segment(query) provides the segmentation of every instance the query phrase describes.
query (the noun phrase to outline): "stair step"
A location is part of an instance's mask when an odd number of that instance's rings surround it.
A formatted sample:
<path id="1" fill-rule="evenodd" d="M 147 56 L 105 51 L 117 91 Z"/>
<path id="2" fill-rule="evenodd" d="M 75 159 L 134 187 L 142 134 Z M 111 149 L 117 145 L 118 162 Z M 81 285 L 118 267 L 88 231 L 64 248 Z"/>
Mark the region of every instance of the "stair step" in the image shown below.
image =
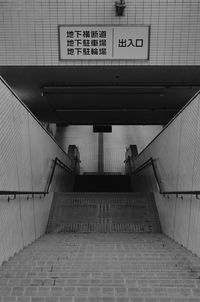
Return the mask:
<path id="1" fill-rule="evenodd" d="M 82 233 L 116 233 L 132 233 L 138 232 L 136 233 L 145 232 L 151 232 L 154 227 L 153 225 L 148 225 L 137 223 L 133 224 L 119 223 L 90 223 L 66 223 L 64 224 L 58 224 L 56 228 L 53 233 L 73 232 Z"/>
<path id="2" fill-rule="evenodd" d="M 68 234 L 51 234 L 43 236 L 18 253 L 0 267 L 0 301 L 42 302 L 85 302 L 89 301 L 112 302 L 196 302 L 200 301 L 199 281 L 200 271 L 200 259 L 181 246 L 162 234 L 147 234 L 143 233 L 133 234 L 109 234 L 93 234 Z"/>
<path id="3" fill-rule="evenodd" d="M 61 233 L 66 232 L 89 233 L 118 233 L 155 232 L 160 232 L 161 230 L 159 219 L 154 199 L 153 194 L 133 193 L 103 192 L 93 193 L 95 192 L 81 193 L 77 192 L 73 193 L 55 193 L 49 218 L 47 229 L 47 233 Z"/>

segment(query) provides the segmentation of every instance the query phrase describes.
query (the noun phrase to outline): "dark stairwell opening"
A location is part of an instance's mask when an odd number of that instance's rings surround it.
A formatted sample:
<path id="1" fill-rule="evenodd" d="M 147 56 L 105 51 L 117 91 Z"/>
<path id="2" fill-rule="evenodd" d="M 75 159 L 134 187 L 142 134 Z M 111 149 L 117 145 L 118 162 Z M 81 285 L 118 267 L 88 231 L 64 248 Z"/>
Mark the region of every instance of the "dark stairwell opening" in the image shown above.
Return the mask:
<path id="1" fill-rule="evenodd" d="M 77 175 L 75 179 L 74 191 L 77 192 L 131 192 L 131 185 L 130 176 L 126 175 L 108 175 L 104 174 L 106 175 Z"/>

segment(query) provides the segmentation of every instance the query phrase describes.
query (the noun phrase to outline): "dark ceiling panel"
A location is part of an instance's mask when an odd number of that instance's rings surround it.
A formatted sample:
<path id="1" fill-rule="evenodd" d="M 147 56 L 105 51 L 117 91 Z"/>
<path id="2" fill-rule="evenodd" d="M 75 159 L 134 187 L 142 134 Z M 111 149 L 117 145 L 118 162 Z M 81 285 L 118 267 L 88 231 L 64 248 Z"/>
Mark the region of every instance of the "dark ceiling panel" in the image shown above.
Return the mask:
<path id="1" fill-rule="evenodd" d="M 0 66 L 0 75 L 11 87 L 21 99 L 38 118 L 43 121 L 73 124 L 92 124 L 96 123 L 101 124 L 166 124 L 189 100 L 199 89 L 200 85 L 200 66 Z"/>

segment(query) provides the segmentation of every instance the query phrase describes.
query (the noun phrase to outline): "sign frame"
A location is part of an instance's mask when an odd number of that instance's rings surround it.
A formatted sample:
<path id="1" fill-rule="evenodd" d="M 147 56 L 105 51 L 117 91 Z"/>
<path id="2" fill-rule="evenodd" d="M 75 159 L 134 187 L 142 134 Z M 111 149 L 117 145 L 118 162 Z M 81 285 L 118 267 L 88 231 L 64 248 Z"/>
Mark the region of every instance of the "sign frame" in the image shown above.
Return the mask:
<path id="1" fill-rule="evenodd" d="M 59 61 L 67 62 L 74 61 L 112 61 L 116 60 L 133 61 L 149 61 L 150 53 L 150 39 L 151 27 L 150 25 L 142 24 L 143 25 L 137 24 L 127 24 L 129 25 L 124 24 L 120 25 L 121 24 L 97 24 L 80 24 L 59 24 L 58 27 L 58 53 Z M 146 27 L 148 30 L 148 37 L 147 54 L 147 58 L 142 59 L 132 58 L 105 58 L 101 57 L 97 58 L 89 58 L 91 59 L 85 58 L 68 58 L 70 59 L 65 58 L 61 58 L 61 43 L 60 28 L 63 27 L 74 27 L 74 28 L 78 27 L 82 28 L 87 27 L 98 27 L 122 27 L 120 28 L 127 27 Z"/>

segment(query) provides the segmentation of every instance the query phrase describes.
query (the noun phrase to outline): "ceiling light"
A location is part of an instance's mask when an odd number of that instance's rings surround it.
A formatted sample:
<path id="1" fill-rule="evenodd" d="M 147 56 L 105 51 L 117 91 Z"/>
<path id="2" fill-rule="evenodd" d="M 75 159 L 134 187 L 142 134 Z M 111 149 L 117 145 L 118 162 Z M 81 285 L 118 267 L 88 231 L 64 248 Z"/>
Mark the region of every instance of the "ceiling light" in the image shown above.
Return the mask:
<path id="1" fill-rule="evenodd" d="M 85 85 L 73 85 L 71 86 L 45 86 L 41 88 L 41 95 L 43 96 L 53 94 L 76 94 L 83 93 L 90 94 L 97 93 L 106 94 L 110 93 L 115 94 L 115 93 L 120 94 L 118 93 L 125 94 L 154 94 L 163 95 L 165 90 L 165 86 L 143 86 L 121 85 L 117 85 L 119 86 L 113 85 L 97 85 L 93 86 Z"/>

